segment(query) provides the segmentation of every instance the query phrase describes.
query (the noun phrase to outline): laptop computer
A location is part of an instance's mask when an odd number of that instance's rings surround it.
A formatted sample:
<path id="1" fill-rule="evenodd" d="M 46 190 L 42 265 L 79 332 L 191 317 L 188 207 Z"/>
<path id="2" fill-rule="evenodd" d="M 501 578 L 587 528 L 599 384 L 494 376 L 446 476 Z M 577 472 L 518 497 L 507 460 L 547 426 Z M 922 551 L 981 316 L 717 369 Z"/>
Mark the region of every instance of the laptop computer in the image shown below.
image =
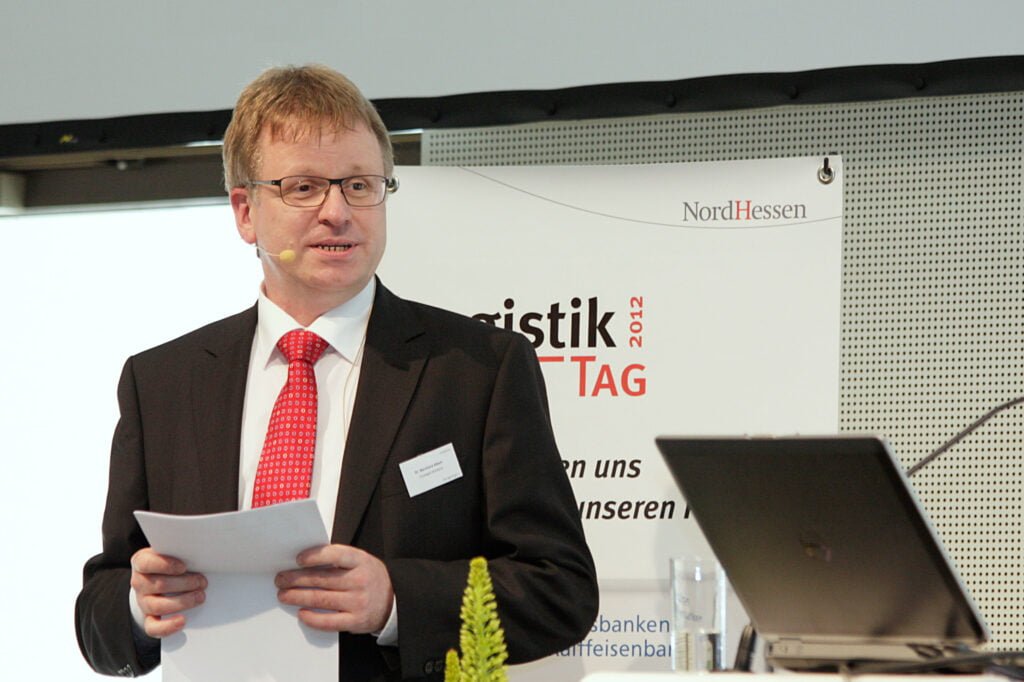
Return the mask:
<path id="1" fill-rule="evenodd" d="M 831 436 L 827 437 L 690 438 L 661 436 L 655 440 L 677 485 L 764 644 L 766 657 L 771 664 L 794 670 L 839 668 L 869 661 L 913 661 L 962 653 L 988 639 L 987 629 L 884 440 L 869 436 Z"/>

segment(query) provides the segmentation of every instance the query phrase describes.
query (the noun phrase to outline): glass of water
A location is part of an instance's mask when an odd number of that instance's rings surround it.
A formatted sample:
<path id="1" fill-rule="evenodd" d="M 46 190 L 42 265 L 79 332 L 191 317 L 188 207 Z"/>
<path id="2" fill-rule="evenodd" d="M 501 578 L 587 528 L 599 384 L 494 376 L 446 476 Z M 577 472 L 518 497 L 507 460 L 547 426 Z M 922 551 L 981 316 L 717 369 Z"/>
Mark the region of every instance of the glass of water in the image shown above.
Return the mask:
<path id="1" fill-rule="evenodd" d="M 671 636 L 672 669 L 681 672 L 715 671 L 724 669 L 725 649 L 725 626 L 727 586 L 724 572 L 715 560 L 698 557 L 670 558 Z"/>

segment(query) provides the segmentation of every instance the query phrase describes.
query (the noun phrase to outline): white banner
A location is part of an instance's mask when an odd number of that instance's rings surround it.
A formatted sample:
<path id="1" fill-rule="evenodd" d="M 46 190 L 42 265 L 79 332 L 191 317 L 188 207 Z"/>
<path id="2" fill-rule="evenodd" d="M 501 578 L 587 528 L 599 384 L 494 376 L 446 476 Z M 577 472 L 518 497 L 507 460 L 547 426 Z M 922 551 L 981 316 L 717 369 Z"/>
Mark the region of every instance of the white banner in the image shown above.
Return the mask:
<path id="1" fill-rule="evenodd" d="M 577 496 L 602 585 L 602 610 L 590 639 L 560 656 L 513 671 L 517 680 L 577 679 L 584 672 L 608 669 L 669 669 L 667 574 L 669 556 L 710 553 L 654 446 L 654 436 L 666 434 L 822 433 L 838 431 L 842 182 L 822 183 L 817 176 L 822 158 L 741 162 L 585 167 L 400 168 L 401 190 L 389 203 L 390 244 L 380 271 L 384 282 L 401 295 L 446 307 L 522 333 L 532 340 L 543 365 L 557 438 Z M 829 165 L 841 179 L 841 160 L 832 158 Z M 736 637 L 743 623 L 735 623 L 728 636 Z"/>

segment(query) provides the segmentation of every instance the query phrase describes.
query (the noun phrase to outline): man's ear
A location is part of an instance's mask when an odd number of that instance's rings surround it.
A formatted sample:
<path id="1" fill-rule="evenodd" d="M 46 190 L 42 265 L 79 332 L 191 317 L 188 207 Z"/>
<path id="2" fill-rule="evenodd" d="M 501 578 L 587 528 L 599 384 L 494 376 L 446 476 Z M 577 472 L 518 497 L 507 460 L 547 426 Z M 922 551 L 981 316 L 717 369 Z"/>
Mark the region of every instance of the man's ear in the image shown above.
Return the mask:
<path id="1" fill-rule="evenodd" d="M 256 234 L 251 215 L 253 199 L 247 187 L 236 187 L 231 189 L 229 196 L 230 202 L 235 218 L 236 228 L 241 238 L 248 244 L 256 244 Z"/>

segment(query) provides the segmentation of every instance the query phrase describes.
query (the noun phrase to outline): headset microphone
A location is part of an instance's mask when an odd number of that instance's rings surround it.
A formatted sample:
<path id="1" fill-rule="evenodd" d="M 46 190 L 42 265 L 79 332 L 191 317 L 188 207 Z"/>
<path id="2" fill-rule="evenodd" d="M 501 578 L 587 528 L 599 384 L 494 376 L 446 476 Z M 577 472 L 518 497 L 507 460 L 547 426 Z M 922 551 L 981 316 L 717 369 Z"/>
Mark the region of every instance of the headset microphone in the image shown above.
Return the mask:
<path id="1" fill-rule="evenodd" d="M 284 263 L 289 263 L 295 260 L 297 254 L 293 249 L 285 249 L 278 253 L 273 253 L 265 249 L 258 244 L 254 244 L 259 253 L 260 252 L 277 259 Z"/>

